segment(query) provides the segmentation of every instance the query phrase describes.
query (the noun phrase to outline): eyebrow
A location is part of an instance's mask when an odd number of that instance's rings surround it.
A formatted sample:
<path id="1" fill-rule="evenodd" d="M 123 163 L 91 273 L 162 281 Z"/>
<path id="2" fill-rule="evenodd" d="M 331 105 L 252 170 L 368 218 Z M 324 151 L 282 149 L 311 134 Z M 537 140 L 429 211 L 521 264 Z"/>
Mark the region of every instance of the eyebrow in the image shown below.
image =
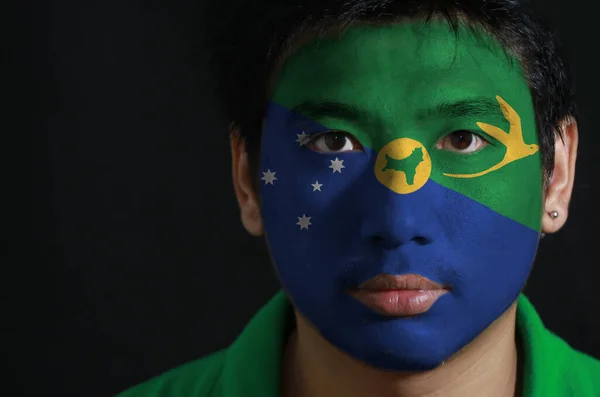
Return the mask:
<path id="1" fill-rule="evenodd" d="M 501 115 L 501 111 L 499 105 L 496 101 L 486 97 L 476 97 L 450 102 L 443 102 L 439 103 L 433 107 L 421 110 L 417 114 L 417 116 L 420 120 L 433 117 L 452 118 L 456 118 L 468 116 L 475 117 L 496 116 Z"/>
<path id="2" fill-rule="evenodd" d="M 370 116 L 367 111 L 355 105 L 333 101 L 323 101 L 307 100 L 291 108 L 292 112 L 289 117 L 293 119 L 297 118 L 296 114 L 315 120 L 325 117 L 331 117 L 345 120 L 356 121 Z M 288 120 L 290 123 L 292 120 Z"/>

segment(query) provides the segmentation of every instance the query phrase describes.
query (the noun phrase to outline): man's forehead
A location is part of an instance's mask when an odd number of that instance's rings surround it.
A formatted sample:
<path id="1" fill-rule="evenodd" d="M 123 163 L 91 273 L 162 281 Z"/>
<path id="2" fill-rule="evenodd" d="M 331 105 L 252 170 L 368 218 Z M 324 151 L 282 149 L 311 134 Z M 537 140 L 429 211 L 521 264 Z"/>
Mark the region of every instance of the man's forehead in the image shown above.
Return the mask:
<path id="1" fill-rule="evenodd" d="M 421 22 L 404 22 L 399 24 L 379 26 L 367 25 L 352 26 L 338 34 L 310 41 L 297 50 L 287 59 L 275 83 L 275 97 L 282 91 L 291 89 L 304 91 L 319 90 L 346 85 L 370 85 L 375 78 L 381 84 L 420 85 L 441 82 L 451 84 L 458 80 L 467 81 L 471 84 L 497 77 L 506 78 L 515 73 L 522 79 L 520 68 L 514 68 L 519 62 L 511 62 L 500 44 L 492 37 L 483 32 L 474 31 L 466 26 L 460 27 L 456 34 L 445 21 L 433 21 L 428 24 Z"/>

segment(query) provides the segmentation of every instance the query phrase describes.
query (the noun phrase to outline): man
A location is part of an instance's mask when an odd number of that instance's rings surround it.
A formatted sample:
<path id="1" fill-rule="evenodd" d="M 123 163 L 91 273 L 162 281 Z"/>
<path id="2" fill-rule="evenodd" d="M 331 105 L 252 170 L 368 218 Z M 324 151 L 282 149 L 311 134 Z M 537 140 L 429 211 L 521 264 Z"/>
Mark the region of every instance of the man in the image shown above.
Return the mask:
<path id="1" fill-rule="evenodd" d="M 323 0 L 254 4 L 227 28 L 229 44 L 216 51 L 223 84 L 220 92 L 231 127 L 233 182 L 244 226 L 253 236 L 265 235 L 283 289 L 256 316 L 230 348 L 181 367 L 125 392 L 121 396 L 328 396 L 527 396 L 600 396 L 600 362 L 574 349 L 545 328 L 530 302 L 521 293 L 529 275 L 540 238 L 563 227 L 573 186 L 578 137 L 575 106 L 570 81 L 553 36 L 517 0 L 345 1 Z"/>

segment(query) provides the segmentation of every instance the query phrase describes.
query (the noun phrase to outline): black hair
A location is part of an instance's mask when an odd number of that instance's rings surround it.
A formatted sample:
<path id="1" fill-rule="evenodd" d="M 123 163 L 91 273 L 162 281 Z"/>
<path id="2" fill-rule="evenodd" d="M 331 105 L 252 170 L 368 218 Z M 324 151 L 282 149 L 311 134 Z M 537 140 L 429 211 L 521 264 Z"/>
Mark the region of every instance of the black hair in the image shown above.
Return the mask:
<path id="1" fill-rule="evenodd" d="M 562 138 L 560 124 L 570 117 L 577 118 L 573 83 L 568 65 L 555 34 L 533 11 L 527 4 L 517 0 L 268 0 L 244 1 L 240 4 L 232 4 L 222 0 L 217 3 L 220 15 L 218 33 L 210 42 L 216 75 L 216 95 L 225 116 L 245 143 L 251 169 L 256 175 L 259 160 L 262 126 L 268 100 L 269 85 L 274 73 L 295 45 L 309 37 L 321 36 L 361 23 L 388 24 L 410 19 L 423 19 L 426 24 L 433 18 L 444 18 L 457 35 L 459 23 L 464 20 L 469 27 L 481 29 L 496 38 L 507 52 L 520 62 L 532 95 L 544 172 L 544 184 L 550 178 L 554 164 L 554 146 L 556 137 Z"/>

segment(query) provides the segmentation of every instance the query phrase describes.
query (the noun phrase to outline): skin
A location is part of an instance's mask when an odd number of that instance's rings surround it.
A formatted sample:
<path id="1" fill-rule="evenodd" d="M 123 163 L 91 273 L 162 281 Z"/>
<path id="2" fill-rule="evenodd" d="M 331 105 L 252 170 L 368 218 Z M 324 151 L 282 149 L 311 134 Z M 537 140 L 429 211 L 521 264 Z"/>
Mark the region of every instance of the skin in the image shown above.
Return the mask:
<path id="1" fill-rule="evenodd" d="M 391 371 L 366 364 L 329 341 L 300 310 L 296 309 L 297 329 L 290 338 L 284 359 L 282 385 L 283 395 L 340 396 L 366 395 L 399 396 L 470 395 L 509 396 L 518 395 L 518 342 L 515 337 L 515 320 L 516 306 L 514 302 L 464 347 L 455 352 L 442 364 L 425 371 Z M 542 232 L 552 233 L 560 229 L 566 220 L 574 177 L 578 135 L 575 120 L 565 120 L 562 127 L 565 140 L 556 142 L 553 176 L 538 205 L 544 208 L 541 217 L 536 211 L 528 216 L 519 209 L 509 211 L 506 216 L 518 216 L 534 228 L 539 224 Z M 242 222 L 250 234 L 258 236 L 264 233 L 258 192 L 254 191 L 244 146 L 233 130 L 231 136 L 234 188 L 240 205 Z M 453 155 L 436 154 L 433 173 L 443 174 L 445 169 L 452 168 L 452 172 L 444 172 L 458 177 L 438 178 L 452 188 L 460 189 L 460 184 L 476 178 L 467 177 L 495 167 L 494 173 L 509 172 L 509 163 L 526 150 L 511 150 L 508 144 L 503 152 L 488 149 L 486 158 L 479 156 L 481 164 L 459 163 Z M 390 81 L 383 81 L 390 66 L 405 64 L 401 58 L 377 57 L 377 45 L 363 45 L 354 45 L 356 59 L 350 59 L 350 64 L 357 66 L 348 71 L 349 75 L 340 80 L 358 81 L 365 76 L 370 76 L 369 86 L 376 84 L 389 85 Z M 300 98 L 305 83 L 297 75 L 291 80 L 288 75 L 294 71 L 293 65 L 286 78 L 285 68 L 278 77 L 279 87 L 283 87 L 290 82 L 299 83 L 297 89 L 275 91 L 274 97 L 289 107 Z M 496 119 L 479 126 L 493 136 L 502 134 L 488 126 L 500 128 L 511 135 L 515 131 L 508 117 L 509 124 Z M 380 107 L 402 104 L 406 109 L 411 103 L 399 88 L 397 96 L 386 97 Z M 338 47 L 334 44 L 326 54 L 332 54 L 332 59 L 351 58 L 345 45 Z M 505 90 L 508 103 L 520 109 L 525 107 L 518 103 L 523 96 L 513 95 L 515 89 Z M 318 65 L 318 72 L 327 77 L 327 67 L 334 67 L 327 60 L 317 63 L 316 59 L 323 60 L 323 53 L 312 62 Z M 420 68 L 414 68 L 410 81 L 424 81 Z M 363 141 L 370 140 L 371 146 L 377 148 L 377 135 L 360 136 Z M 346 87 L 324 79 L 332 85 L 327 92 L 338 90 L 342 93 Z M 404 31 L 398 35 L 398 40 L 415 39 Z M 487 53 L 481 57 L 497 56 L 498 65 L 505 61 L 500 55 Z M 384 62 L 360 63 L 365 59 L 385 59 Z M 531 115 L 524 114 L 526 133 L 531 133 L 527 120 Z M 422 51 L 433 53 L 439 52 L 425 44 Z M 550 211 L 558 211 L 560 215 L 556 220 L 549 216 Z M 443 67 L 443 60 L 437 60 L 434 67 Z M 460 69 L 451 69 L 452 73 L 461 73 Z M 367 44 L 374 37 L 366 35 Z M 430 85 L 435 85 L 436 81 L 425 81 Z M 475 200 L 487 200 L 485 195 Z M 475 51 L 475 57 L 484 52 Z M 380 139 L 382 147 L 386 139 Z"/>

